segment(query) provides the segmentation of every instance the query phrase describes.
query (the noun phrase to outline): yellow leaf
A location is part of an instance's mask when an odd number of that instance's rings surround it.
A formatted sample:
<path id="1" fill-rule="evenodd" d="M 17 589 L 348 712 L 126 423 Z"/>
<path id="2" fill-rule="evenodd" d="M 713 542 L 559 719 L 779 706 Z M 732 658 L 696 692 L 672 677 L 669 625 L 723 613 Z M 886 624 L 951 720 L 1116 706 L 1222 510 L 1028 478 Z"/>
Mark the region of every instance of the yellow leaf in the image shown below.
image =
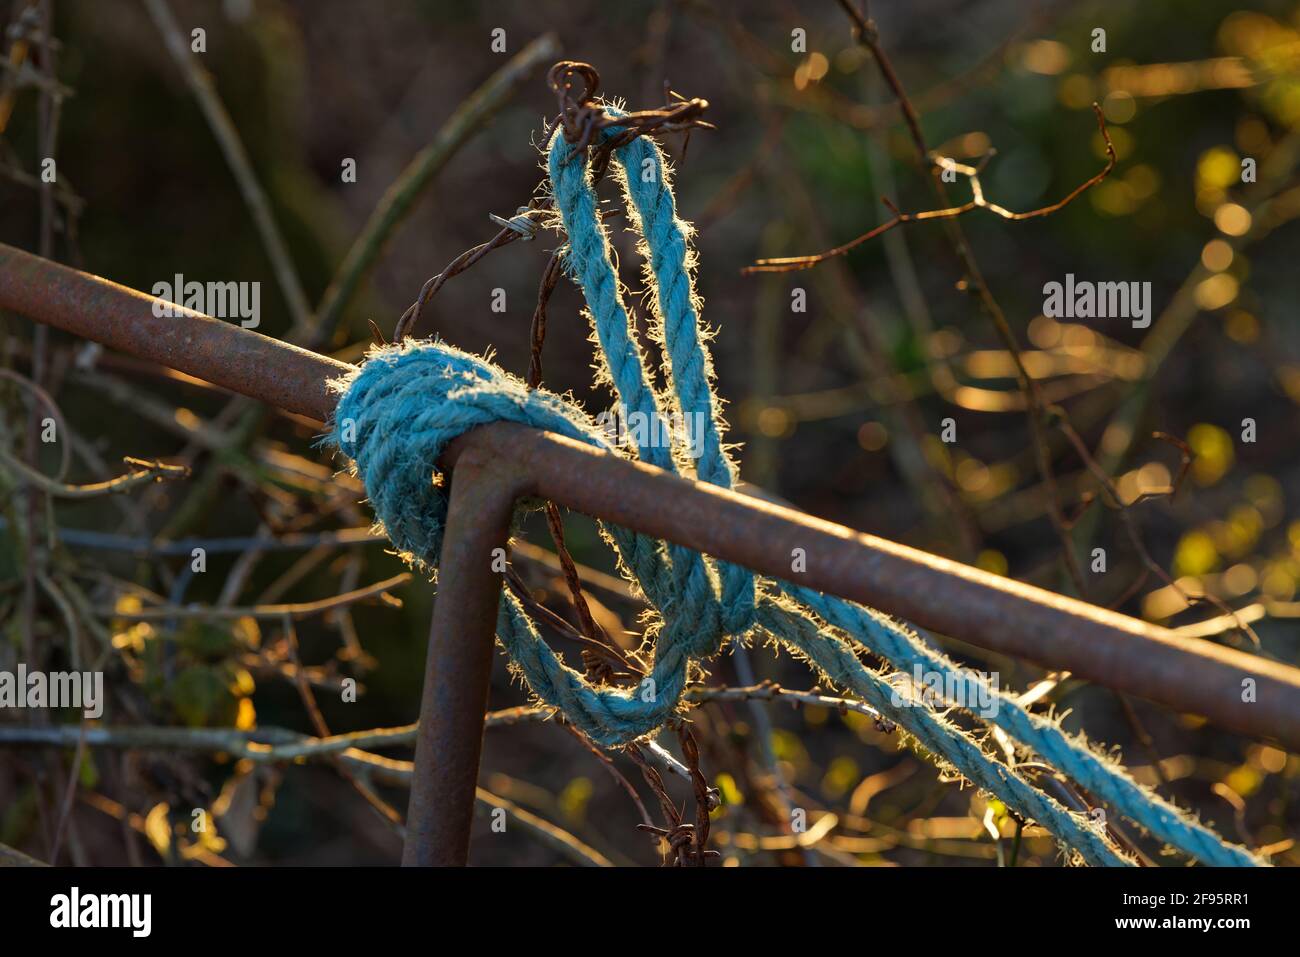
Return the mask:
<path id="1" fill-rule="evenodd" d="M 558 803 L 565 816 L 572 820 L 582 820 L 593 791 L 591 781 L 585 777 L 579 777 L 570 781 L 558 796 Z"/>
<path id="2" fill-rule="evenodd" d="M 725 804 L 736 805 L 743 804 L 744 798 L 732 775 L 724 772 L 716 775 L 715 782 Z"/>
<path id="3" fill-rule="evenodd" d="M 243 731 L 252 730 L 256 728 L 256 712 L 252 700 L 246 697 L 239 699 L 238 710 L 235 724 L 237 729 Z"/>
<path id="4" fill-rule="evenodd" d="M 169 820 L 169 805 L 163 801 L 153 807 L 146 816 L 144 830 L 147 838 L 161 856 L 167 857 L 171 842 L 171 828 Z"/>

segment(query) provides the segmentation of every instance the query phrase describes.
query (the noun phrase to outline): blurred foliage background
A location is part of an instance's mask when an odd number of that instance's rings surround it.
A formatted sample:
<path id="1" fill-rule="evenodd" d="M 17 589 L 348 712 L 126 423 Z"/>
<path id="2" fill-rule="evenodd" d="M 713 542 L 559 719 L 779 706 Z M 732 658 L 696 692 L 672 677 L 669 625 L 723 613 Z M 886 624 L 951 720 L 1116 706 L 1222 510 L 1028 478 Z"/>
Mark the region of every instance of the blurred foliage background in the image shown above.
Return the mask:
<path id="1" fill-rule="evenodd" d="M 940 222 L 905 225 L 806 272 L 741 275 L 757 258 L 811 254 L 854 238 L 892 215 L 936 206 L 901 112 L 836 2 L 457 3 L 416 0 L 170 0 L 179 29 L 207 31 L 202 63 L 242 140 L 310 303 L 316 303 L 383 193 L 468 95 L 534 38 L 554 32 L 566 57 L 595 64 L 606 92 L 637 108 L 660 105 L 670 89 L 707 99 L 714 130 L 661 138 L 675 159 L 679 211 L 698 226 L 698 283 L 744 481 L 813 514 L 1180 628 L 1241 611 L 1193 633 L 1300 664 L 1294 601 L 1300 574 L 1300 326 L 1296 319 L 1300 192 L 1300 4 L 1176 3 L 875 2 L 871 11 L 933 151 L 981 167 L 987 197 L 1016 212 L 1055 203 L 1107 163 L 1091 104 L 1101 105 L 1119 161 L 1110 176 L 1056 214 L 1018 223 L 976 210 L 960 226 L 1047 402 L 1060 405 L 1093 461 L 1053 431 L 1049 451 L 1066 542 L 1053 526 L 1011 359 Z M 432 589 L 417 580 L 286 628 L 279 619 L 130 619 L 149 605 L 303 603 L 342 594 L 403 571 L 379 542 L 212 554 L 204 574 L 189 573 L 189 550 L 168 554 L 129 545 L 363 529 L 370 513 L 301 420 L 237 407 L 215 389 L 51 333 L 38 371 L 30 322 L 0 316 L 4 367 L 43 383 L 72 434 L 71 482 L 105 479 L 124 455 L 191 463 L 192 477 L 112 497 L 34 506 L 7 472 L 0 542 L 0 663 L 98 661 L 108 670 L 107 725 L 316 731 L 300 692 L 309 683 L 332 732 L 407 724 L 417 713 Z M 58 0 L 52 4 L 61 89 L 52 252 L 61 260 L 143 291 L 173 277 L 261 282 L 263 334 L 288 335 L 291 311 L 223 153 L 144 3 Z M 401 842 L 374 803 L 405 808 L 405 792 L 379 776 L 369 801 L 327 761 L 266 765 L 224 755 L 137 747 L 41 748 L 0 739 L 0 843 L 78 863 L 393 863 Z M 773 703 L 767 748 L 744 701 L 703 704 L 692 713 L 704 774 L 720 794 L 711 845 L 734 864 L 1058 864 L 1051 841 L 941 775 L 862 714 Z M 1067 712 L 1066 725 L 1121 749 L 1134 774 L 1199 813 L 1227 836 L 1296 864 L 1298 758 L 1183 716 L 935 636 L 944 647 L 1018 691 L 1044 684 L 1037 707 Z M 328 351 L 356 360 L 377 326 L 386 336 L 425 282 L 533 196 L 540 180 L 538 144 L 555 108 L 540 65 L 432 177 L 346 309 Z M 550 722 L 489 729 L 481 785 L 619 864 L 661 860 L 623 786 L 582 743 Z M 421 328 L 524 374 L 538 281 L 557 236 L 502 248 L 447 284 L 425 310 Z M 36 251 L 42 236 L 40 78 L 15 64 L 5 75 L 0 241 Z M 543 381 L 601 411 L 612 399 L 590 385 L 591 352 L 578 291 L 565 279 L 551 298 Z M 1092 281 L 1150 281 L 1154 323 L 1044 318 L 1043 285 L 1071 274 Z M 541 864 L 580 859 L 513 815 L 503 835 L 476 823 L 474 863 Z M 601 623 L 635 649 L 638 608 L 610 582 L 588 581 Z M 519 567 L 542 604 L 578 624 L 554 563 L 531 551 Z M 608 575 L 613 564 L 589 520 L 568 517 L 567 540 L 577 562 Z M 33 409 L 32 390 L 0 379 L 6 441 L 19 448 Z M 804 667 L 756 649 L 757 677 L 808 689 Z M 499 661 L 491 708 L 527 703 Z M 633 241 L 615 221 L 625 282 L 638 289 Z M 1112 477 L 1125 509 L 1108 508 L 1091 463 Z M 715 684 L 745 684 L 727 655 L 712 666 Z M 806 809 L 816 841 L 791 832 L 790 807 Z M 660 816 L 635 765 L 615 761 Z M 1177 862 L 1137 834 L 1128 834 L 1155 863 Z M 671 798 L 689 806 L 690 785 L 668 777 Z M 40 720 L 0 712 L 0 732 Z M 53 475 L 60 454 L 45 448 L 38 463 Z M 1092 572 L 1093 548 L 1106 549 L 1106 572 Z M 355 703 L 340 696 L 346 678 L 361 684 Z M 528 539 L 553 547 L 536 517 Z M 552 636 L 578 667 L 578 645 Z M 8 2 L 11 25 L 30 6 Z M 938 438 L 951 417 L 957 441 Z"/>

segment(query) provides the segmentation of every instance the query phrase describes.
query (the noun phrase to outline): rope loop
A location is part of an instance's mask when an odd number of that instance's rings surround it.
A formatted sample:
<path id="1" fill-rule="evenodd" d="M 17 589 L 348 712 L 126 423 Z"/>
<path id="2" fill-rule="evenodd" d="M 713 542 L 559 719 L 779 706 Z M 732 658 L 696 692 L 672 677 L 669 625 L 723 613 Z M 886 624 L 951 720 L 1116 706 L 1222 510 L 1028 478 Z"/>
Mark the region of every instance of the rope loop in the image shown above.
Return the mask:
<path id="1" fill-rule="evenodd" d="M 712 390 L 712 364 L 700 330 L 699 303 L 692 277 L 694 254 L 689 245 L 690 227 L 677 216 L 668 166 L 656 141 L 644 136 L 623 142 L 614 152 L 616 174 L 633 227 L 641 233 L 640 251 L 647 265 L 647 282 L 653 294 L 652 335 L 662 350 L 672 400 L 661 399 L 651 385 L 643 355 L 632 334 L 585 151 L 569 150 L 559 131 L 551 139 L 548 162 L 555 204 L 570 241 L 565 266 L 584 292 L 590 318 L 622 409 L 650 424 L 637 450 L 640 459 L 676 473 L 680 462 L 692 461 L 697 479 L 728 489 L 735 485 L 736 471 L 722 444 L 723 427 Z M 698 600 L 686 610 L 694 615 L 703 611 L 706 577 L 720 577 L 721 634 L 702 634 L 694 647 L 716 654 L 726 636 L 742 634 L 752 625 L 755 605 L 754 576 L 746 570 L 727 563 L 718 568 L 685 549 L 672 548 L 680 588 Z M 688 455 L 676 457 L 658 438 L 675 434 L 665 423 L 673 415 L 694 437 Z M 599 132 L 603 140 L 620 141 L 626 128 L 614 124 Z M 606 104 L 605 113 L 615 119 L 628 115 Z"/>

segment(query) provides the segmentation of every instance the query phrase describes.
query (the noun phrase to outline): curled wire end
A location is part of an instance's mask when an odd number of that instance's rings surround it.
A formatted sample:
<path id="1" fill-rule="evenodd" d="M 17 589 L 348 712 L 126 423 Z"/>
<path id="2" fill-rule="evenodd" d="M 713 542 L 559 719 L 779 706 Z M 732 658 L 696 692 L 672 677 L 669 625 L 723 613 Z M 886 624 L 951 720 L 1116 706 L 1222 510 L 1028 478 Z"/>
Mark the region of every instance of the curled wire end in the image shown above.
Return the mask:
<path id="1" fill-rule="evenodd" d="M 559 61 L 548 71 L 548 85 L 557 98 L 559 113 L 556 123 L 563 130 L 566 141 L 573 146 L 573 154 L 579 153 L 591 145 L 597 132 L 612 127 L 622 128 L 619 134 L 601 145 L 606 152 L 624 145 L 637 137 L 662 132 L 687 132 L 696 128 L 715 128 L 701 118 L 710 104 L 702 98 L 686 98 L 668 90 L 669 102 L 657 109 L 610 115 L 596 98 L 600 88 L 600 74 L 591 64 L 574 61 Z"/>
<path id="2" fill-rule="evenodd" d="M 580 143 L 585 147 L 590 140 L 593 126 L 602 116 L 601 109 L 589 105 L 599 91 L 601 78 L 595 67 L 588 63 L 564 60 L 556 63 L 548 73 L 547 80 L 552 91 L 556 96 L 560 112 L 559 117 L 567 142 Z M 581 81 L 581 89 L 578 93 L 575 85 Z"/>
<path id="3" fill-rule="evenodd" d="M 578 104 L 585 103 L 595 96 L 600 87 L 600 76 L 595 67 L 588 63 L 578 61 L 562 60 L 553 65 L 548 72 L 547 81 L 551 89 L 562 101 L 570 100 Z M 573 96 L 574 79 L 580 79 L 584 84 L 581 96 Z"/>

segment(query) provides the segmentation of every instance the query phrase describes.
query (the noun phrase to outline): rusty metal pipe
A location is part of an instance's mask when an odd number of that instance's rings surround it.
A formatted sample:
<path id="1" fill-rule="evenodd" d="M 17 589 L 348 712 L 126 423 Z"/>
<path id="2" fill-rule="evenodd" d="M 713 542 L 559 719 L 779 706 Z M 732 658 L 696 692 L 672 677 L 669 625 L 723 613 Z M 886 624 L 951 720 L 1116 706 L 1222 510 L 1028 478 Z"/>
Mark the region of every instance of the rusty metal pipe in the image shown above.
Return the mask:
<path id="1" fill-rule="evenodd" d="M 529 491 L 567 506 L 779 577 L 790 578 L 791 548 L 805 549 L 808 570 L 797 576 L 800 583 L 864 603 L 974 645 L 1020 657 L 1190 713 L 1200 714 L 1231 729 L 1300 749 L 1300 669 L 1202 641 L 1178 638 L 1169 630 L 768 503 L 674 477 L 564 439 L 504 422 L 474 430 L 453 443 L 442 464 L 451 468 L 467 449 L 478 448 L 504 461 L 517 460 L 530 479 Z M 334 405 L 322 382 L 349 369 L 347 365 L 205 317 L 157 318 L 152 315 L 153 298 L 0 244 L 0 306 L 324 422 Z M 1243 701 L 1243 680 L 1255 681 L 1255 701 Z"/>
<path id="2" fill-rule="evenodd" d="M 453 443 L 449 458 L 461 447 L 517 460 L 530 479 L 529 494 L 786 580 L 866 604 L 970 644 L 1059 670 L 1187 712 L 1200 714 L 1225 727 L 1300 748 L 1300 669 L 1201 640 L 1181 638 L 1166 628 L 807 515 L 776 504 L 673 476 L 642 463 L 630 462 L 571 439 L 509 423 L 498 423 L 474 430 Z M 796 574 L 791 571 L 794 549 L 803 549 L 807 570 Z M 1254 682 L 1253 698 L 1244 694 L 1246 678 Z"/>
<path id="3" fill-rule="evenodd" d="M 504 560 L 514 504 L 524 483 L 509 459 L 494 458 L 480 448 L 468 448 L 461 453 L 451 477 L 449 508 L 439 564 L 439 580 L 430 633 L 402 860 L 404 866 L 463 866 L 467 860 L 490 679 L 497 614 L 501 589 Z"/>
<path id="4" fill-rule="evenodd" d="M 335 405 L 325 382 L 353 368 L 346 364 L 175 305 L 180 315 L 171 317 L 154 315 L 155 297 L 0 243 L 0 306 L 42 323 L 103 344 L 116 350 L 176 369 L 249 397 L 325 422 Z"/>

